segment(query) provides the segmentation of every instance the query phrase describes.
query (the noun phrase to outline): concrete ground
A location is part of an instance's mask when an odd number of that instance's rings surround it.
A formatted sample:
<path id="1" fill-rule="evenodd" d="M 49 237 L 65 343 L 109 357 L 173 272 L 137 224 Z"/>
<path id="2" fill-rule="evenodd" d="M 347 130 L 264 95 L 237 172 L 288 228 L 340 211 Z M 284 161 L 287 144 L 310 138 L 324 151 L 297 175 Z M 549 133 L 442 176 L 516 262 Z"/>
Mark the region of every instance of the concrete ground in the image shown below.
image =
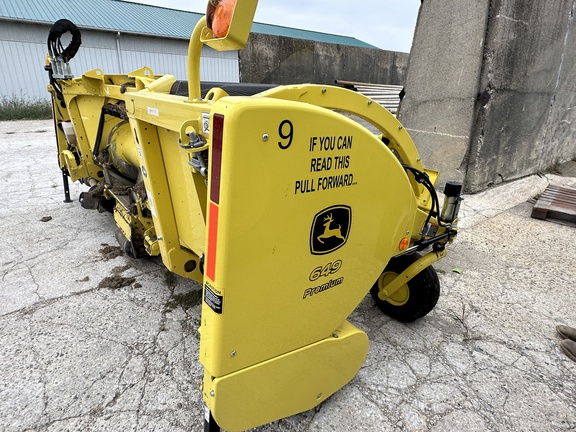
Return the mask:
<path id="1" fill-rule="evenodd" d="M 82 209 L 78 202 L 64 204 L 60 172 L 57 166 L 53 129 L 49 121 L 0 122 L 0 220 L 3 233 L 0 254 L 0 431 L 202 431 L 203 407 L 199 389 L 203 370 L 197 361 L 200 285 L 168 273 L 156 259 L 134 260 L 120 254 L 113 235 L 113 216 Z M 412 324 L 401 324 L 381 314 L 367 295 L 350 320 L 368 333 L 371 344 L 366 362 L 353 381 L 316 409 L 263 427 L 258 431 L 567 431 L 576 429 L 576 365 L 559 350 L 556 324 L 576 326 L 575 257 L 576 228 L 530 218 L 532 205 L 526 201 L 540 193 L 550 182 L 576 186 L 576 177 L 534 176 L 467 198 L 463 205 L 462 229 L 447 258 L 436 264 L 443 288 L 439 304 L 429 315 Z M 71 193 L 75 199 L 83 187 L 74 183 Z"/>

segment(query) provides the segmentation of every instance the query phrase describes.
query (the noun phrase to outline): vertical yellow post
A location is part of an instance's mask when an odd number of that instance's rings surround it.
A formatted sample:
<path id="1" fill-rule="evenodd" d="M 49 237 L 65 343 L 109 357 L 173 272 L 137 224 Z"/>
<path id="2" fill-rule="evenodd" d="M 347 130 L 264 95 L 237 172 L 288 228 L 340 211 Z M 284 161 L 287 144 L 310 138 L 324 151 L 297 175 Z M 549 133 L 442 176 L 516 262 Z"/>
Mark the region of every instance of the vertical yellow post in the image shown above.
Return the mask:
<path id="1" fill-rule="evenodd" d="M 188 51 L 188 62 L 187 66 L 188 86 L 189 95 L 188 100 L 191 102 L 200 98 L 201 98 L 200 75 L 200 61 L 202 49 L 201 34 L 206 25 L 206 18 L 202 17 L 196 25 L 191 36 Z"/>

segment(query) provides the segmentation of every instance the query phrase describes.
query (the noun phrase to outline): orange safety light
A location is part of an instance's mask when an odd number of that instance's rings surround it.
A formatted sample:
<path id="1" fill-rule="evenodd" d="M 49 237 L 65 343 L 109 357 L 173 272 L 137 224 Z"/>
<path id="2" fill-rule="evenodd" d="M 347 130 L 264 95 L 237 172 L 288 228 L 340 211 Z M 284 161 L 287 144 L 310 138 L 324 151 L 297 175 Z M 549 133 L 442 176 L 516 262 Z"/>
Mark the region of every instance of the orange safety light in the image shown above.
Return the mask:
<path id="1" fill-rule="evenodd" d="M 247 42 L 250 32 L 258 0 L 243 0 L 239 2 L 236 0 L 209 0 L 206 13 L 206 27 L 204 27 L 201 34 L 200 41 L 205 44 L 218 51 L 238 50 L 244 48 Z"/>
<path id="2" fill-rule="evenodd" d="M 404 251 L 408 248 L 409 244 L 409 239 L 406 237 L 404 237 L 401 241 L 399 245 L 399 249 L 400 251 Z"/>
<path id="3" fill-rule="evenodd" d="M 236 4 L 236 0 L 220 0 L 217 5 L 213 15 L 212 24 L 212 30 L 215 37 L 220 38 L 226 37 L 228 33 L 230 25 Z"/>

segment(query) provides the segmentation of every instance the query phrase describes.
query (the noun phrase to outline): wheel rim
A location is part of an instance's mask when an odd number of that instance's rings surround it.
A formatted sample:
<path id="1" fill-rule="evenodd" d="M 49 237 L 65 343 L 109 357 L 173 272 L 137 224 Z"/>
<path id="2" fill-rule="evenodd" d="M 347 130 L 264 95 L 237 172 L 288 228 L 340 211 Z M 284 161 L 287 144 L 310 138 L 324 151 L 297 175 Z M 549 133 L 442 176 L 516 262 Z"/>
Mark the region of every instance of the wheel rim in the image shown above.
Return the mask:
<path id="1" fill-rule="evenodd" d="M 388 297 L 385 301 L 395 306 L 401 306 L 407 303 L 410 297 L 410 293 L 408 285 L 404 284 L 392 295 Z M 398 274 L 393 272 L 385 272 L 380 275 L 378 280 L 378 284 L 379 292 L 383 291 L 385 288 Z"/>

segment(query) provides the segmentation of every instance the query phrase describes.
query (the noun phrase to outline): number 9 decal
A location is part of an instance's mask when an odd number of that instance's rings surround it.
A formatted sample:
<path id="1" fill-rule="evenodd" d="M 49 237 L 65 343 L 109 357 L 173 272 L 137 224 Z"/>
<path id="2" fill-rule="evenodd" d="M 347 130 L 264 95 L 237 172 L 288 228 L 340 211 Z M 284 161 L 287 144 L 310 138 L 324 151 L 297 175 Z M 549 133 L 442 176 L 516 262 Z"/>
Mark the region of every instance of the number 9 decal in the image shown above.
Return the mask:
<path id="1" fill-rule="evenodd" d="M 292 143 L 294 130 L 292 122 L 289 120 L 285 120 L 280 123 L 278 130 L 278 133 L 281 139 L 288 141 L 286 142 L 279 141 L 278 144 L 280 148 L 284 150 L 289 148 Z"/>

